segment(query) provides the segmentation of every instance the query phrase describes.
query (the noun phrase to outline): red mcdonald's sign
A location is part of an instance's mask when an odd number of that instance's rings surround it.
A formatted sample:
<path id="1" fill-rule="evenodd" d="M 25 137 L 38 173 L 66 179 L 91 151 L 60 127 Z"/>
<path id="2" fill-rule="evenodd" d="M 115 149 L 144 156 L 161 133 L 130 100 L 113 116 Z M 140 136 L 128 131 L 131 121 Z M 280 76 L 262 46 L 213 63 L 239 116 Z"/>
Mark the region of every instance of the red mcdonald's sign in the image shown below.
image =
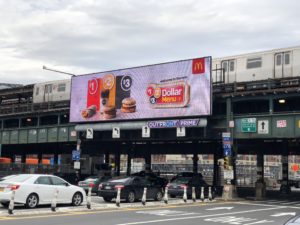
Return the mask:
<path id="1" fill-rule="evenodd" d="M 195 74 L 200 74 L 205 73 L 205 58 L 202 58 L 198 59 L 194 59 L 192 65 L 192 73 Z"/>

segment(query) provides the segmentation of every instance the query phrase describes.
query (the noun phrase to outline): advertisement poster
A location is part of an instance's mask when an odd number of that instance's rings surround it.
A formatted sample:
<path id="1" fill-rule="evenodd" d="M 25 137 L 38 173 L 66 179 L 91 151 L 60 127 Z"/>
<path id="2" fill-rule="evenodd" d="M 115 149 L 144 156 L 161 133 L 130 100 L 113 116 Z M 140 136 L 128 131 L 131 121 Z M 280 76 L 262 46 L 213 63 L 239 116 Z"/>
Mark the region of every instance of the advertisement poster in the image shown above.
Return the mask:
<path id="1" fill-rule="evenodd" d="M 89 122 L 123 120 L 146 119 L 177 117 L 204 116 L 211 114 L 211 57 L 205 57 L 196 59 L 153 65 L 125 69 L 73 77 L 72 78 L 70 116 L 70 122 Z"/>

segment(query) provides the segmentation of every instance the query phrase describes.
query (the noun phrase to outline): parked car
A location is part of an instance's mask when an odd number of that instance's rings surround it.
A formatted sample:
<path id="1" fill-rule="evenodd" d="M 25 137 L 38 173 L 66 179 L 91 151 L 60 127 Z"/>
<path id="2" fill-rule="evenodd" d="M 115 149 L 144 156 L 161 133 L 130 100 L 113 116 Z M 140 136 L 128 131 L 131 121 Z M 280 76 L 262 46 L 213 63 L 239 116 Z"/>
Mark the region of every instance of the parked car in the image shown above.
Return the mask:
<path id="1" fill-rule="evenodd" d="M 300 215 L 297 215 L 293 217 L 283 224 L 286 225 L 300 225 Z"/>
<path id="2" fill-rule="evenodd" d="M 34 208 L 38 205 L 51 204 L 55 191 L 58 190 L 57 203 L 70 203 L 75 206 L 79 206 L 85 199 L 85 193 L 83 189 L 79 187 L 70 184 L 61 178 L 56 176 L 51 175 L 35 174 L 20 174 L 8 179 L 0 182 L 0 202 L 3 206 L 7 207 L 9 203 L 12 193 L 12 191 L 15 191 L 15 203 L 25 204 L 29 208 Z"/>
<path id="3" fill-rule="evenodd" d="M 146 177 L 145 178 L 149 179 L 149 180 L 157 183 L 164 187 L 168 184 L 168 180 L 159 176 L 155 173 L 152 172 L 140 171 L 141 172 L 133 173 L 132 176 Z"/>
<path id="4" fill-rule="evenodd" d="M 113 177 L 109 176 L 104 176 L 100 177 L 96 176 L 90 176 L 92 177 L 88 177 L 84 180 L 83 181 L 79 181 L 78 186 L 84 189 L 87 194 L 90 186 L 92 187 L 91 191 L 93 192 L 91 193 L 97 193 L 98 191 L 99 184 L 103 182 L 107 181 Z"/>
<path id="5" fill-rule="evenodd" d="M 2 177 L 1 176 L 0 181 L 2 181 L 7 180 L 11 178 L 17 176 L 15 175 L 10 175 Z"/>
<path id="6" fill-rule="evenodd" d="M 179 173 L 175 176 L 171 178 L 171 182 L 177 178 L 180 177 L 191 177 L 195 176 L 195 173 L 193 172 L 181 172 Z M 201 173 L 197 173 L 197 175 L 199 178 L 203 178 L 203 175 Z"/>
<path id="7" fill-rule="evenodd" d="M 172 181 L 167 185 L 168 187 L 168 192 L 170 196 L 170 197 L 174 197 L 178 196 L 182 197 L 184 193 L 184 188 L 186 188 L 187 192 L 187 197 L 190 198 L 192 197 L 192 187 L 195 187 L 195 194 L 198 199 L 201 195 L 201 188 L 204 187 L 204 196 L 208 198 L 209 192 L 209 186 L 205 181 L 203 178 L 202 174 L 193 174 L 192 176 L 189 174 L 179 174 L 170 180 Z M 212 197 L 214 198 L 216 194 L 216 189 L 212 186 L 211 191 Z"/>
<path id="8" fill-rule="evenodd" d="M 101 197 L 103 197 L 104 201 L 109 202 L 113 199 L 117 197 L 117 189 L 120 188 L 121 192 L 120 198 L 125 200 L 131 203 L 142 198 L 143 194 L 144 188 L 147 187 L 147 199 L 153 199 L 159 201 L 161 201 L 163 197 L 163 186 L 159 183 L 145 177 L 133 176 L 122 178 L 117 179 L 113 179 L 107 182 L 105 182 L 99 185 L 98 194 Z"/>

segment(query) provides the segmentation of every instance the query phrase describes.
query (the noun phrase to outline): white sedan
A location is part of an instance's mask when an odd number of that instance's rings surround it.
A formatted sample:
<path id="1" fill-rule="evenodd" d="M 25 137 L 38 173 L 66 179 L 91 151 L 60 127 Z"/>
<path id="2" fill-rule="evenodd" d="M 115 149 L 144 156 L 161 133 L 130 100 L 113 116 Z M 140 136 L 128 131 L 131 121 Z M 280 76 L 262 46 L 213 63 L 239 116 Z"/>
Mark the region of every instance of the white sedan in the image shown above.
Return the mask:
<path id="1" fill-rule="evenodd" d="M 12 192 L 15 189 L 15 203 L 25 204 L 29 208 L 34 208 L 38 205 L 47 204 L 51 204 L 52 200 L 54 197 L 56 191 L 58 191 L 57 202 L 58 204 L 62 204 L 70 203 L 75 206 L 80 206 L 84 200 L 86 196 L 85 192 L 82 188 L 70 184 L 66 181 L 61 178 L 52 175 L 34 174 L 20 174 L 0 182 L 0 202 L 3 206 L 7 207 L 11 198 Z"/>

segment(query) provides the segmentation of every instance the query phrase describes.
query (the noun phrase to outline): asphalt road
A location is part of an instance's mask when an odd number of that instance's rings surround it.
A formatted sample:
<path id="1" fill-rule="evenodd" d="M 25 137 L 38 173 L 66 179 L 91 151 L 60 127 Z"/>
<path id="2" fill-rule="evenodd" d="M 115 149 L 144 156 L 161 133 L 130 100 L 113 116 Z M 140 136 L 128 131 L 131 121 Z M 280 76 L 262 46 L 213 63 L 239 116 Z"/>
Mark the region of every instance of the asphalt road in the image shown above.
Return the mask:
<path id="1" fill-rule="evenodd" d="M 185 224 L 194 225 L 204 224 L 205 225 L 230 224 L 241 225 L 264 224 L 282 224 L 294 215 L 300 213 L 300 206 L 292 205 L 282 205 L 270 200 L 257 202 L 251 201 L 246 201 L 226 202 L 218 201 L 211 203 L 198 203 L 183 205 L 152 206 L 146 207 L 141 206 L 136 208 L 128 207 L 105 209 L 90 211 L 85 210 L 79 211 L 72 211 L 60 213 L 52 213 L 32 215 L 0 216 L 0 225 L 77 225 L 130 225 L 146 224 L 179 225 Z"/>

